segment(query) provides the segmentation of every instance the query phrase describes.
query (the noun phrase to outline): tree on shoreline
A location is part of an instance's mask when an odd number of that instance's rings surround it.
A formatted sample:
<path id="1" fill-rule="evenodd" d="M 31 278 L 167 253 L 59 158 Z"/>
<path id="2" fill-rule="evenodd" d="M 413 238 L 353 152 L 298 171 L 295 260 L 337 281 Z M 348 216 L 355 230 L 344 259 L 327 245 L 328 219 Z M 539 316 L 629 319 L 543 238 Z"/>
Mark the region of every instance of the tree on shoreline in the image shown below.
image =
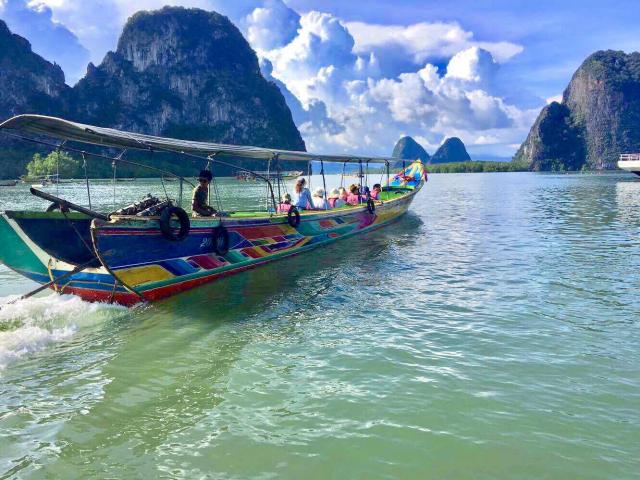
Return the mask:
<path id="1" fill-rule="evenodd" d="M 80 167 L 79 162 L 67 153 L 54 151 L 44 157 L 38 153 L 34 154 L 33 158 L 27 165 L 27 172 L 29 177 L 36 177 L 50 175 L 58 174 L 62 177 L 72 177 L 77 176 Z"/>

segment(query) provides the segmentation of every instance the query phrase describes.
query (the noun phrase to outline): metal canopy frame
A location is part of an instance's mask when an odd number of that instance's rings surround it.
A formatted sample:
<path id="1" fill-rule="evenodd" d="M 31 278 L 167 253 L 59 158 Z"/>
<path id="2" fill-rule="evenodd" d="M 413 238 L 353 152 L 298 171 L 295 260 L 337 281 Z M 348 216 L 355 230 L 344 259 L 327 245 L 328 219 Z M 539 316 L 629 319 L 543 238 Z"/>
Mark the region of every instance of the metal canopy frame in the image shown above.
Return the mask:
<path id="1" fill-rule="evenodd" d="M 306 152 L 247 146 L 240 146 L 167 138 L 136 133 L 78 123 L 55 117 L 31 114 L 25 114 L 12 117 L 0 124 L 0 129 L 9 130 L 16 130 L 37 135 L 44 135 L 62 140 L 78 142 L 111 148 L 166 151 L 177 153 L 208 156 L 210 155 L 268 160 L 277 156 L 280 161 L 302 161 L 307 162 L 315 160 L 327 162 L 352 163 L 379 163 L 384 164 L 397 160 L 389 157 L 379 157 L 348 155 L 344 154 L 336 155 L 324 155 Z"/>

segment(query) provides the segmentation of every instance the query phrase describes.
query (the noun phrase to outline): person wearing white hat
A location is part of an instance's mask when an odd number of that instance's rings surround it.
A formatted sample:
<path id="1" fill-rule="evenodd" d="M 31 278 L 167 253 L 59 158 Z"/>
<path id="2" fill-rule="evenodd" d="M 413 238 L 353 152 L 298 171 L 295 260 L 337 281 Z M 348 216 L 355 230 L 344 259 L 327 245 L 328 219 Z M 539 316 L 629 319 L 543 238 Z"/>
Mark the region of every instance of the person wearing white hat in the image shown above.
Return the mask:
<path id="1" fill-rule="evenodd" d="M 325 193 L 323 188 L 319 187 L 313 191 L 312 204 L 314 209 L 319 210 L 328 210 L 329 206 L 324 196 Z"/>
<path id="2" fill-rule="evenodd" d="M 312 201 L 311 194 L 308 188 L 306 188 L 306 182 L 305 178 L 301 176 L 296 181 L 294 192 L 294 206 L 300 209 L 312 209 Z"/>
<path id="3" fill-rule="evenodd" d="M 328 201 L 330 209 L 331 208 L 337 208 L 346 205 L 346 203 L 341 197 L 341 195 L 339 189 L 335 188 L 333 188 L 330 192 L 328 196 Z"/>

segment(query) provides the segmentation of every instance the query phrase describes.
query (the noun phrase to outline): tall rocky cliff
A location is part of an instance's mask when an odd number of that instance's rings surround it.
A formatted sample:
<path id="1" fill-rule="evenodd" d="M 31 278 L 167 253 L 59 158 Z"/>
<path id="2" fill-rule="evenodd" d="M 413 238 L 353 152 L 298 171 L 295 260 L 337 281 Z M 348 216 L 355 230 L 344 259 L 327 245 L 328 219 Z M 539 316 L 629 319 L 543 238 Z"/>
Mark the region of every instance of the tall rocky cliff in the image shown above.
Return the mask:
<path id="1" fill-rule="evenodd" d="M 53 115 L 64 115 L 67 111 L 70 88 L 65 84 L 64 74 L 60 67 L 47 61 L 32 52 L 30 43 L 22 37 L 11 33 L 5 23 L 0 19 L 0 121 L 21 113 L 39 113 Z M 28 158 L 23 154 L 24 144 L 2 135 L 0 139 L 0 178 L 15 177 L 23 173 Z"/>
<path id="2" fill-rule="evenodd" d="M 30 43 L 22 37 L 11 33 L 5 23 L 0 19 L 0 119 L 4 120 L 8 117 L 20 113 L 29 113 L 58 114 L 65 110 L 69 88 L 65 83 L 64 73 L 59 66 L 48 62 L 38 55 L 32 52 Z"/>
<path id="3" fill-rule="evenodd" d="M 445 140 L 445 141 L 431 158 L 431 164 L 457 162 L 462 162 L 471 160 L 464 144 L 458 137 L 452 137 Z"/>
<path id="4" fill-rule="evenodd" d="M 532 170 L 577 170 L 584 167 L 599 169 L 615 168 L 620 153 L 640 150 L 640 52 L 629 53 L 610 51 L 597 51 L 587 58 L 574 74 L 564 93 L 561 104 L 555 102 L 543 108 L 529 135 L 516 154 L 513 160 L 527 162 Z"/>
<path id="5" fill-rule="evenodd" d="M 404 136 L 397 141 L 392 153 L 392 157 L 407 160 L 414 160 L 419 159 L 426 163 L 429 161 L 430 156 L 423 147 L 410 136 Z M 397 162 L 396 165 L 401 164 L 403 162 Z"/>
<path id="6" fill-rule="evenodd" d="M 277 86 L 266 81 L 260 73 L 257 56 L 237 28 L 225 17 L 214 12 L 176 7 L 166 7 L 154 12 L 138 12 L 126 23 L 115 52 L 109 52 L 98 67 L 89 66 L 87 74 L 74 89 L 74 110 L 79 120 L 144 133 L 234 144 L 246 144 L 304 151 L 304 143 L 292 119 L 290 111 Z"/>
<path id="7" fill-rule="evenodd" d="M 160 10 L 138 12 L 128 20 L 114 52 L 109 52 L 99 66 L 89 65 L 86 76 L 73 88 L 66 86 L 62 70 L 33 53 L 26 39 L 10 33 L 5 24 L 0 22 L 0 120 L 21 113 L 40 113 L 64 116 L 77 121 L 149 134 L 233 144 L 243 144 L 304 151 L 305 146 L 280 90 L 261 75 L 256 55 L 238 29 L 225 17 L 214 12 L 178 7 L 165 7 Z"/>

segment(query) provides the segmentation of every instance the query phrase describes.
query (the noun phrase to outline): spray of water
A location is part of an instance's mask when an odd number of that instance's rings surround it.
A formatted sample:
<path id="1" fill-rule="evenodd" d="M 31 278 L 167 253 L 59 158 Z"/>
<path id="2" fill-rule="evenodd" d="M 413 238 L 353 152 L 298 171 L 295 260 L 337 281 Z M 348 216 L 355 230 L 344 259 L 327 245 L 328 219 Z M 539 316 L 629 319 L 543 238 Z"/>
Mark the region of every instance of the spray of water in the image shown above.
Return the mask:
<path id="1" fill-rule="evenodd" d="M 15 296 L 0 298 L 0 305 L 4 304 L 0 310 L 0 372 L 9 364 L 25 356 L 42 350 L 52 344 L 66 341 L 80 329 L 104 321 L 112 316 L 114 312 L 126 311 L 126 307 L 96 303 L 88 303 L 75 296 L 67 295 L 58 295 L 54 293 L 49 295 L 16 302 L 12 304 L 8 304 Z"/>

